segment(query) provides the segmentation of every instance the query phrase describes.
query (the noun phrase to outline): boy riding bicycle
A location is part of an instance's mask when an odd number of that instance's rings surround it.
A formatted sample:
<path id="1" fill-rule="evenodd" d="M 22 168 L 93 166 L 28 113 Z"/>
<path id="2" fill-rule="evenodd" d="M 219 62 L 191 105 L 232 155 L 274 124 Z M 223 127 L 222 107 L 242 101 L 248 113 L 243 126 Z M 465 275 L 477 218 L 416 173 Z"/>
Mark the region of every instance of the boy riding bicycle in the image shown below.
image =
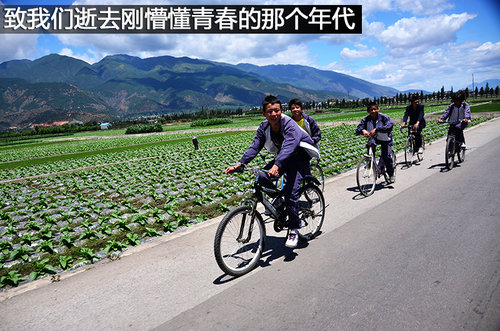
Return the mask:
<path id="1" fill-rule="evenodd" d="M 392 159 L 392 131 L 394 123 L 390 117 L 380 112 L 377 103 L 371 102 L 367 107 L 368 116 L 364 117 L 360 122 L 356 129 L 356 135 L 362 135 L 367 138 L 369 138 L 369 142 L 374 151 L 377 145 L 381 145 L 381 159 L 390 178 L 390 183 L 394 183 L 395 181 L 393 160 Z"/>
<path id="2" fill-rule="evenodd" d="M 422 142 L 422 138 L 421 131 L 425 128 L 426 124 L 424 117 L 424 105 L 420 104 L 420 102 L 418 94 L 413 94 L 410 99 L 411 103 L 408 107 L 407 105 L 403 118 L 403 122 L 400 128 L 404 128 L 408 122 L 408 124 L 414 132 L 416 149 L 418 153 L 423 154 Z"/>
<path id="3" fill-rule="evenodd" d="M 448 132 L 448 136 L 449 135 L 455 134 L 456 140 L 461 143 L 461 148 L 466 148 L 465 139 L 463 131 L 468 125 L 468 122 L 471 121 L 471 112 L 469 104 L 465 100 L 465 94 L 463 91 L 459 91 L 452 95 L 452 99 L 453 103 L 448 106 L 443 115 L 438 121 L 439 124 L 447 119 L 450 122 L 459 122 L 454 125 L 450 125 Z"/>
<path id="4" fill-rule="evenodd" d="M 260 124 L 253 141 L 237 165 L 228 167 L 225 171 L 226 174 L 231 174 L 247 164 L 258 155 L 261 149 L 265 147 L 270 152 L 277 155 L 275 159 L 267 164 L 264 169 L 268 170 L 268 174 L 260 173 L 257 180 L 263 187 L 276 188 L 270 177 L 276 178 L 286 173 L 287 181 L 284 190 L 284 195 L 288 219 L 289 232 L 285 246 L 295 248 L 298 242 L 298 236 L 297 229 L 301 226 L 298 214 L 298 193 L 302 180 L 306 175 L 310 175 L 310 159 L 318 154 L 318 150 L 314 146 L 314 142 L 311 137 L 294 122 L 292 118 L 282 114 L 281 101 L 273 95 L 267 95 L 262 102 L 263 115 L 267 118 Z"/>

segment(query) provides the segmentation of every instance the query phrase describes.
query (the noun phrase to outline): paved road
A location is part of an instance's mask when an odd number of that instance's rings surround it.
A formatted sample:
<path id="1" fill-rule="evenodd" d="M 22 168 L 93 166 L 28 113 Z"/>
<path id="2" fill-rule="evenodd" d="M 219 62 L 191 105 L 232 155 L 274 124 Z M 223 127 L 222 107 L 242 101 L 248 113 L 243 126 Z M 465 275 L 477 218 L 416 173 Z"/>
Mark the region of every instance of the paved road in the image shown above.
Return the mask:
<path id="1" fill-rule="evenodd" d="M 133 329 L 305 329 L 413 329 L 455 329 L 498 330 L 500 326 L 500 214 L 496 207 L 500 191 L 500 119 L 465 131 L 469 150 L 466 162 L 449 172 L 443 171 L 443 142 L 437 142 L 428 147 L 424 163 L 406 170 L 399 170 L 397 184 L 378 189 L 373 196 L 363 200 L 355 191 L 355 175 L 351 172 L 327 182 L 325 199 L 330 204 L 322 235 L 312 242 L 293 251 L 283 247 L 284 233 L 275 234 L 270 227 L 268 245 L 261 266 L 248 275 L 235 279 L 222 275 L 213 258 L 213 237 L 218 220 L 213 220 L 127 251 L 119 261 L 104 262 L 63 275 L 60 282 L 51 283 L 47 278 L 0 294 L 0 330 Z M 467 191 L 467 199 L 459 193 Z"/>

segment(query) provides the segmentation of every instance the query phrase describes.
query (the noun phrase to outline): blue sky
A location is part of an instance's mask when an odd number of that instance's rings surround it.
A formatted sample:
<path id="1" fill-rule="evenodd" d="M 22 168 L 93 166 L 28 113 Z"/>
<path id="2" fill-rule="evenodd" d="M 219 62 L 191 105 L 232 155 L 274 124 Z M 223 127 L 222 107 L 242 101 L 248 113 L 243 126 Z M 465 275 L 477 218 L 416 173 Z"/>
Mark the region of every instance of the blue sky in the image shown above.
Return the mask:
<path id="1" fill-rule="evenodd" d="M 471 84 L 473 74 L 476 83 L 488 79 L 500 79 L 500 5 L 494 0 L 378 0 L 294 1 L 270 0 L 266 1 L 248 1 L 245 5 L 326 5 L 359 4 L 363 5 L 363 34 L 359 35 L 266 35 L 148 34 L 121 35 L 113 34 L 78 34 L 36 35 L 0 34 L 0 44 L 9 46 L 0 48 L 0 62 L 18 59 L 36 59 L 51 53 L 66 55 L 94 63 L 108 55 L 127 54 L 143 58 L 162 55 L 183 56 L 232 63 L 250 63 L 258 65 L 281 64 L 300 64 L 343 73 L 378 84 L 393 87 L 400 90 L 413 89 L 436 91 L 442 88 L 457 90 Z M 152 1 L 108 0 L 105 4 L 114 5 L 200 5 L 209 3 L 201 0 L 183 1 Z M 0 0 L 5 5 L 19 4 L 56 5 L 69 4 L 92 5 L 104 4 L 101 0 L 65 1 L 20 1 Z M 232 1 L 212 0 L 210 5 L 242 5 L 242 0 Z"/>

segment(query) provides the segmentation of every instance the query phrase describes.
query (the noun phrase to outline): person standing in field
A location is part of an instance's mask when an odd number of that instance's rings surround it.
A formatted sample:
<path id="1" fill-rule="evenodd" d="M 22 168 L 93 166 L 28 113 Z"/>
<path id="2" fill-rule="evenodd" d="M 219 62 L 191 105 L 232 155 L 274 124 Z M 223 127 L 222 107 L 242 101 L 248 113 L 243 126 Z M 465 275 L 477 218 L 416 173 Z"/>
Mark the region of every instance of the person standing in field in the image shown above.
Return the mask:
<path id="1" fill-rule="evenodd" d="M 194 137 L 193 135 L 192 140 L 195 150 L 198 150 L 199 148 L 199 141 L 197 137 L 195 135 Z"/>
<path id="2" fill-rule="evenodd" d="M 275 188 L 275 183 L 271 180 L 286 173 L 287 179 L 284 189 L 284 194 L 289 230 L 285 246 L 291 248 L 296 248 L 298 241 L 298 234 L 297 230 L 300 226 L 300 220 L 298 214 L 298 208 L 299 190 L 302 180 L 306 175 L 310 175 L 310 159 L 318 154 L 318 150 L 314 146 L 314 142 L 311 137 L 294 122 L 292 118 L 282 115 L 282 105 L 280 100 L 272 95 L 267 95 L 262 102 L 262 112 L 265 119 L 258 128 L 252 143 L 241 158 L 239 163 L 226 169 L 225 173 L 230 174 L 240 170 L 253 159 L 254 159 L 263 148 L 276 155 L 275 159 L 264 167 L 269 173 L 259 173 L 257 180 L 263 187 Z"/>

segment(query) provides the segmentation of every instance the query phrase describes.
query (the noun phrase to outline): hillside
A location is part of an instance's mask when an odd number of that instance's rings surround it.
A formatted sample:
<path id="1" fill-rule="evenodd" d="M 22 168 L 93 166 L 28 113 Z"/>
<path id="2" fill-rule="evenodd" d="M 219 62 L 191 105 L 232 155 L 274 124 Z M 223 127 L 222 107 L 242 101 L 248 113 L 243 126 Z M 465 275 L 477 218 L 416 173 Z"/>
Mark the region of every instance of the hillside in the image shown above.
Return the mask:
<path id="1" fill-rule="evenodd" d="M 53 54 L 32 61 L 28 60 L 8 61 L 0 64 L 0 78 L 2 82 L 0 113 L 1 127 L 23 127 L 31 123 L 41 123 L 66 120 L 70 117 L 81 120 L 108 118 L 132 118 L 140 116 L 196 111 L 202 108 L 244 108 L 258 106 L 265 95 L 273 94 L 286 101 L 296 96 L 306 102 L 347 97 L 369 97 L 395 94 L 398 90 L 373 84 L 363 80 L 330 71 L 324 71 L 304 66 L 288 65 L 273 66 L 233 65 L 184 57 L 179 58 L 164 56 L 143 59 L 126 55 L 107 56 L 93 65 L 71 57 Z M 19 94 L 19 99 L 11 97 Z"/>

